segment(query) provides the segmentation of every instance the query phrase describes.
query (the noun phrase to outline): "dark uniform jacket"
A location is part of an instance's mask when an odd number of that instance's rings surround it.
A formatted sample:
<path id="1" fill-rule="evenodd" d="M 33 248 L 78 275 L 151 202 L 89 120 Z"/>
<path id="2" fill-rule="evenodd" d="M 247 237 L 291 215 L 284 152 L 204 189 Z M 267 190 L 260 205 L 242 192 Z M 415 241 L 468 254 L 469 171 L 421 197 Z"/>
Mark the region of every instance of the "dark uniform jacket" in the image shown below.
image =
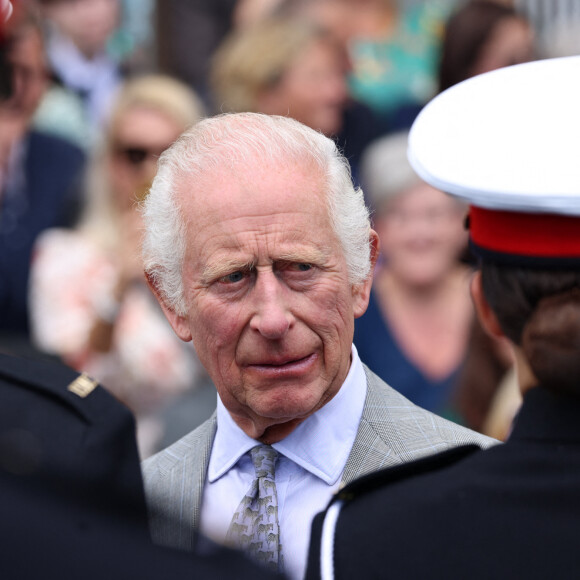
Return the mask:
<path id="1" fill-rule="evenodd" d="M 367 476 L 344 488 L 324 514 L 314 520 L 307 579 L 321 578 L 321 559 L 325 570 L 335 571 L 324 578 L 455 579 L 556 579 L 580 577 L 580 550 L 577 543 L 580 526 L 580 398 L 555 394 L 538 386 L 527 393 L 510 438 L 505 444 L 482 451 L 473 446 L 467 446 Z M 323 524 L 325 528 L 321 555 L 321 539 Z M 338 514 L 336 526 L 331 520 Z"/>
<path id="2" fill-rule="evenodd" d="M 135 422 L 130 412 L 92 379 L 53 362 L 12 357 L 0 354 L 0 536 L 2 544 L 0 563 L 0 578 L 24 580 L 42 578 L 105 580 L 136 578 L 143 580 L 166 578 L 226 579 L 233 578 L 253 579 L 274 577 L 233 551 L 212 546 L 212 553 L 202 556 L 154 546 L 150 538 L 140 466 L 135 437 Z"/>

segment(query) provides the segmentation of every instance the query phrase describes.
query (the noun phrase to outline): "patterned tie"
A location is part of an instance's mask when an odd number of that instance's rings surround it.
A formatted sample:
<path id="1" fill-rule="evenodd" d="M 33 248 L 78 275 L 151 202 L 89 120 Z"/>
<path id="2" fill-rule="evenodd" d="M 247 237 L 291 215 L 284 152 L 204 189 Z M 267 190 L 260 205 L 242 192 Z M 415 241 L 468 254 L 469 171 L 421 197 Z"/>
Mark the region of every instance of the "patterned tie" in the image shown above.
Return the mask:
<path id="1" fill-rule="evenodd" d="M 240 503 L 232 519 L 226 540 L 246 551 L 255 560 L 263 563 L 272 570 L 282 571 L 283 562 L 279 531 L 278 514 L 278 505 L 275 481 L 275 464 L 278 457 L 278 452 L 269 445 L 259 445 L 250 450 L 251 455 L 255 470 L 255 478 L 250 488 Z"/>

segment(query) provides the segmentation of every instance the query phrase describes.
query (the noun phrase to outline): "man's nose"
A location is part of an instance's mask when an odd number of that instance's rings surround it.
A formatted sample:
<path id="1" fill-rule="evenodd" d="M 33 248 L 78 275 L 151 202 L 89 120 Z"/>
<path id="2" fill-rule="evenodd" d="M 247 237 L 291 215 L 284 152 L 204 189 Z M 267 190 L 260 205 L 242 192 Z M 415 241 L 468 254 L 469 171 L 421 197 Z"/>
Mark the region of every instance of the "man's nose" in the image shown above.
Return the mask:
<path id="1" fill-rule="evenodd" d="M 257 276 L 255 286 L 253 290 L 254 296 L 255 311 L 251 319 L 250 325 L 252 329 L 257 331 L 266 338 L 272 340 L 283 338 L 292 325 L 294 318 L 289 308 L 289 291 L 273 271 L 260 271 Z"/>

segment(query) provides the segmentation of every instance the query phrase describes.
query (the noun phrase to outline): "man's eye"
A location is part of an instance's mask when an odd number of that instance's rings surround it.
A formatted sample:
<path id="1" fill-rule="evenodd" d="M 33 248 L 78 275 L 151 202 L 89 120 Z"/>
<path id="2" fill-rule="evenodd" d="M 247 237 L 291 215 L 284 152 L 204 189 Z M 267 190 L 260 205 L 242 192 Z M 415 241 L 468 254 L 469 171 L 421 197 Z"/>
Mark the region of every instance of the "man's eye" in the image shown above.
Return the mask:
<path id="1" fill-rule="evenodd" d="M 244 277 L 244 273 L 241 271 L 237 271 L 229 274 L 219 279 L 219 282 L 223 283 L 230 284 L 236 283 L 242 281 Z"/>
<path id="2" fill-rule="evenodd" d="M 288 262 L 280 265 L 280 270 L 288 272 L 290 274 L 299 273 L 303 273 L 311 271 L 314 269 L 314 265 L 310 263 L 302 262 Z"/>
<path id="3" fill-rule="evenodd" d="M 311 265 L 313 264 L 305 263 L 299 263 L 295 265 L 295 267 L 298 271 L 305 272 L 311 270 L 313 266 Z"/>

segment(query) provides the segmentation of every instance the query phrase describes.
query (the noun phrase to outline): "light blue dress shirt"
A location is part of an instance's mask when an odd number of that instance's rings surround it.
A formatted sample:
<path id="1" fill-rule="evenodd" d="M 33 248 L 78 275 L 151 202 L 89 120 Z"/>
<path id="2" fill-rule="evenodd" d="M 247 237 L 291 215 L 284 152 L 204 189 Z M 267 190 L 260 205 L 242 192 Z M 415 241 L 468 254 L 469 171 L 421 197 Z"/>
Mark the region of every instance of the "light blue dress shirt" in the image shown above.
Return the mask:
<path id="1" fill-rule="evenodd" d="M 276 478 L 281 536 L 286 573 L 292 580 L 299 580 L 304 577 L 312 518 L 325 508 L 333 493 L 339 489 L 342 474 L 355 439 L 363 410 L 367 386 L 363 367 L 353 344 L 350 369 L 342 388 L 326 405 L 299 425 L 290 435 L 272 446 L 281 454 L 276 469 Z M 201 531 L 216 542 L 223 542 L 235 510 L 254 479 L 254 470 L 248 451 L 259 443 L 245 434 L 233 420 L 218 397 L 217 416 L 217 430 L 208 467 L 208 479 L 204 488 L 201 512 Z"/>

